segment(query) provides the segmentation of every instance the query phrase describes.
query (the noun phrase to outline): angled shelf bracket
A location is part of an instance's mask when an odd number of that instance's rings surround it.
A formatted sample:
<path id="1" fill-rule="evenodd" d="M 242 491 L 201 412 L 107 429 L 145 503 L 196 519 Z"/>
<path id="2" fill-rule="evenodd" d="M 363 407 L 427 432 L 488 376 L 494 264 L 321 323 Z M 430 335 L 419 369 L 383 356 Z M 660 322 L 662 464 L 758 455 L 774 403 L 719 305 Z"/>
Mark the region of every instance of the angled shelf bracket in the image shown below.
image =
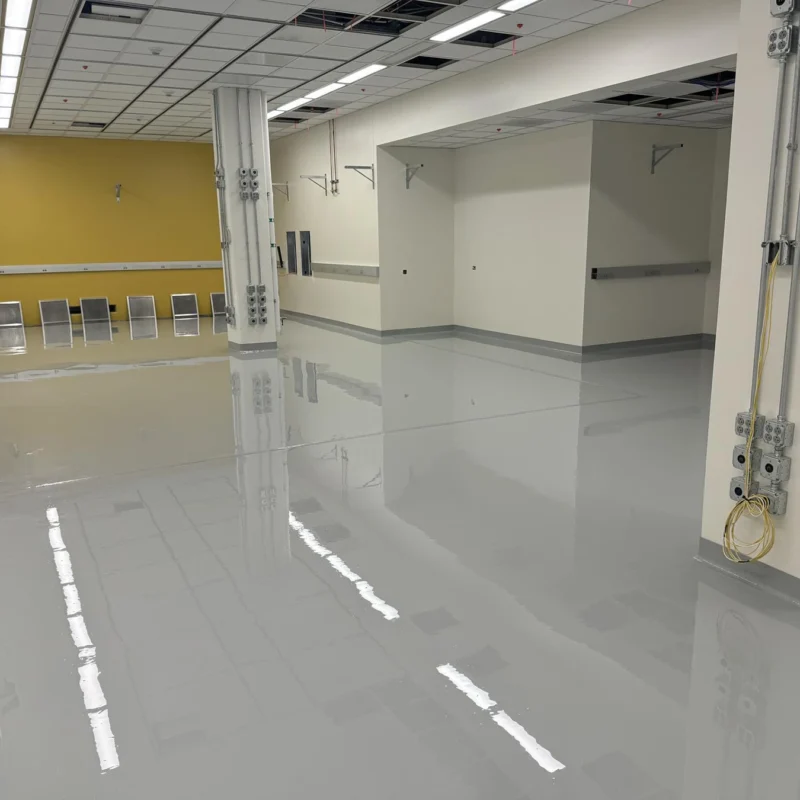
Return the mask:
<path id="1" fill-rule="evenodd" d="M 120 204 L 121 198 L 121 196 L 122 184 L 117 184 L 115 186 L 115 190 L 116 202 Z"/>
<path id="2" fill-rule="evenodd" d="M 651 168 L 651 174 L 655 174 L 655 170 L 656 166 L 675 150 L 685 147 L 683 143 L 678 144 L 660 145 L 652 145 Z"/>
<path id="3" fill-rule="evenodd" d="M 366 179 L 369 180 L 374 191 L 375 187 L 375 179 L 374 164 L 371 165 L 345 165 L 344 169 L 353 170 Z M 368 170 L 369 174 L 366 174 Z"/>
<path id="4" fill-rule="evenodd" d="M 289 192 L 289 186 L 288 181 L 284 183 L 273 183 L 272 187 L 286 197 L 287 203 L 290 199 Z"/>
<path id="5" fill-rule="evenodd" d="M 328 178 L 326 173 L 322 175 L 300 175 L 299 177 L 302 179 L 307 179 L 309 180 L 320 188 L 324 190 L 326 197 L 328 194 Z"/>
<path id="6" fill-rule="evenodd" d="M 411 181 L 418 171 L 418 170 L 424 166 L 424 164 L 415 165 L 405 164 L 405 177 L 406 187 L 408 190 Z"/>

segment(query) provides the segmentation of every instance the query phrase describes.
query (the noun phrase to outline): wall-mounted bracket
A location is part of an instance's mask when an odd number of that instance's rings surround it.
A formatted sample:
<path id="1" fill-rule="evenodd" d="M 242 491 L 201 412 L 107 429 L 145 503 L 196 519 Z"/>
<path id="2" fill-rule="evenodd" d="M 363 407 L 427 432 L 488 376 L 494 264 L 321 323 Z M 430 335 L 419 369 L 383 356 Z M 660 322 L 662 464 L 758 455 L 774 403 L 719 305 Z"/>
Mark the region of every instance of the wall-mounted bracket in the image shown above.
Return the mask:
<path id="1" fill-rule="evenodd" d="M 345 165 L 344 169 L 353 170 L 366 179 L 369 180 L 374 191 L 375 187 L 374 164 L 370 165 Z M 366 174 L 368 170 L 370 174 Z"/>
<path id="2" fill-rule="evenodd" d="M 121 194 L 122 184 L 116 184 L 115 187 L 115 191 L 116 199 L 117 203 L 120 203 L 121 199 Z"/>
<path id="3" fill-rule="evenodd" d="M 290 199 L 289 192 L 289 186 L 288 182 L 284 183 L 272 183 L 272 187 L 282 194 L 286 197 L 287 203 Z"/>
<path id="4" fill-rule="evenodd" d="M 408 190 L 411 181 L 418 171 L 418 170 L 424 166 L 424 164 L 415 165 L 405 164 L 405 177 L 406 187 Z"/>
<path id="5" fill-rule="evenodd" d="M 660 145 L 652 145 L 651 168 L 651 174 L 655 174 L 655 168 L 662 161 L 673 151 L 684 147 L 683 143 L 678 144 Z"/>
<path id="6" fill-rule="evenodd" d="M 307 179 L 316 185 L 324 190 L 326 197 L 328 194 L 328 178 L 326 173 L 322 175 L 300 175 L 300 179 Z"/>

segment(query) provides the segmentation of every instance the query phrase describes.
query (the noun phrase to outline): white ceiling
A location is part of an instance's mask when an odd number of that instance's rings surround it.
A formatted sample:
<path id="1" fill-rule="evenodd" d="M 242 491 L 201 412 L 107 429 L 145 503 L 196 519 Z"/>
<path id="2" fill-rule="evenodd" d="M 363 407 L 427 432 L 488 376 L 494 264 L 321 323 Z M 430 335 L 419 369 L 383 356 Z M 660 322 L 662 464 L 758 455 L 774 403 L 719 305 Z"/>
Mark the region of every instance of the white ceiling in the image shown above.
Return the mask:
<path id="1" fill-rule="evenodd" d="M 641 105 L 610 105 L 596 101 L 620 94 L 633 94 L 662 98 L 667 101 L 702 91 L 704 87 L 687 82 L 695 78 L 725 71 L 736 71 L 736 57 L 731 57 L 672 72 L 663 73 L 638 81 L 609 87 L 601 90 L 515 111 L 508 115 L 486 118 L 456 127 L 439 130 L 414 138 L 392 142 L 396 145 L 443 148 L 459 148 L 547 129 L 593 120 L 628 123 L 705 128 L 727 128 L 731 126 L 734 100 L 726 91 L 735 90 L 735 83 L 725 83 L 725 96 L 714 97 L 705 102 L 696 102 L 671 109 L 654 108 Z"/>
<path id="2" fill-rule="evenodd" d="M 80 15 L 84 0 L 38 0 L 8 133 L 146 139 L 210 141 L 210 92 L 219 85 L 251 86 L 264 90 L 271 101 L 289 102 L 371 63 L 389 64 L 389 68 L 314 102 L 332 110 L 324 114 L 307 114 L 301 109 L 286 115 L 303 121 L 288 124 L 277 119 L 271 123 L 272 136 L 278 137 L 379 102 L 631 12 L 659 0 L 542 0 L 483 28 L 517 35 L 516 41 L 491 47 L 431 43 L 428 37 L 493 5 L 502 0 L 468 0 L 396 36 L 306 27 L 289 23 L 305 10 L 317 8 L 352 13 L 354 19 L 387 6 L 387 0 L 313 0 L 310 4 L 284 0 L 136 0 L 135 5 L 147 11 L 139 23 L 87 19 Z M 440 133 L 419 143 L 458 147 L 457 141 L 441 141 L 475 133 L 504 134 L 516 124 L 508 120 L 486 121 Z M 455 60 L 440 69 L 417 69 L 396 65 L 421 54 Z M 548 108 L 532 109 L 530 117 L 547 119 L 541 115 L 570 112 Z M 107 123 L 105 130 L 73 128 L 75 122 Z"/>

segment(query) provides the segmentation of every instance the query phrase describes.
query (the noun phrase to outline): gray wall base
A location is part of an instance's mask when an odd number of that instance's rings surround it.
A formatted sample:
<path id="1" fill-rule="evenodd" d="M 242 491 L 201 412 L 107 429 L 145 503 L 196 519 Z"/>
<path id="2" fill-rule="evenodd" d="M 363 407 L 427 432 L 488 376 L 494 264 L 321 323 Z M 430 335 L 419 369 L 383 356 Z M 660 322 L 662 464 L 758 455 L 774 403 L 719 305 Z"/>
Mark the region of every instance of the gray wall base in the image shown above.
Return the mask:
<path id="1" fill-rule="evenodd" d="M 781 597 L 795 604 L 800 605 L 800 579 L 794 577 L 762 562 L 736 564 L 727 560 L 724 555 L 720 544 L 703 538 L 700 543 L 696 560 L 709 565 L 737 579 Z"/>
<path id="2" fill-rule="evenodd" d="M 334 320 L 282 309 L 281 316 L 327 329 L 345 332 L 372 341 L 389 341 L 393 338 L 420 338 L 447 335 L 497 346 L 505 347 L 576 362 L 584 362 L 665 352 L 700 349 L 714 349 L 715 336 L 710 334 L 700 334 L 585 346 L 581 346 L 455 325 L 449 325 L 387 330 L 376 330 Z"/>
<path id="3" fill-rule="evenodd" d="M 228 344 L 229 351 L 237 353 L 260 352 L 264 352 L 275 351 L 277 348 L 277 342 L 248 343 L 242 344 L 229 341 Z"/>

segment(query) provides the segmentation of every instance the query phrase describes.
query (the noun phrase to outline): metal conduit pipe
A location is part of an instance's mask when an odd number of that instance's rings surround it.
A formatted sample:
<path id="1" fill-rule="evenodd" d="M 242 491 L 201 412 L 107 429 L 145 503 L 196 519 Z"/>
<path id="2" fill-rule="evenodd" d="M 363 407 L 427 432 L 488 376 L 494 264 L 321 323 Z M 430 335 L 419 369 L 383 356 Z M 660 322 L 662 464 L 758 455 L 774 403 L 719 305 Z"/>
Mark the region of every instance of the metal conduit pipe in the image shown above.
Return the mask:
<path id="1" fill-rule="evenodd" d="M 256 259 L 258 279 L 258 286 L 263 285 L 260 242 L 259 227 L 258 201 L 253 198 L 254 223 L 256 250 Z M 247 114 L 247 126 L 249 142 L 250 162 L 250 170 L 255 167 L 251 110 L 250 106 L 251 100 L 251 95 L 250 90 L 245 90 Z M 245 203 L 245 216 L 247 216 L 247 203 Z M 252 170 L 249 172 L 252 181 Z"/>
<path id="2" fill-rule="evenodd" d="M 779 152 L 786 78 L 786 59 L 780 59 L 779 71 L 768 184 L 768 191 L 763 243 L 763 249 L 757 317 L 751 388 L 750 412 L 753 412 L 756 401 L 756 389 L 759 357 L 761 346 L 767 276 L 770 264 L 769 242 L 771 238 L 775 203 L 775 176 Z M 800 58 L 795 56 L 796 67 L 800 62 Z M 795 82 L 798 80 L 795 69 Z"/>
<path id="3" fill-rule="evenodd" d="M 242 136 L 241 127 L 241 90 L 237 88 L 236 93 L 236 116 L 238 139 L 240 163 L 243 167 L 244 161 Z M 251 257 L 247 213 L 243 214 L 247 268 L 247 280 L 248 286 L 252 285 L 252 276 Z M 238 174 L 236 179 L 239 180 Z"/>
<path id="4" fill-rule="evenodd" d="M 273 292 L 273 309 L 276 331 L 280 331 L 281 327 L 279 296 L 279 289 L 277 273 L 277 260 L 275 224 L 274 196 L 271 183 L 272 179 L 271 158 L 267 115 L 265 102 L 260 98 L 259 103 L 259 111 L 264 140 L 264 152 L 265 166 L 264 185 L 266 193 L 268 206 L 268 226 L 270 241 L 270 269 Z"/>
<path id="5" fill-rule="evenodd" d="M 212 97 L 214 112 L 214 117 L 212 126 L 214 139 L 216 157 L 215 172 L 216 170 L 215 181 L 217 188 L 222 246 L 222 256 L 226 310 L 232 307 L 231 271 L 228 251 L 229 233 L 227 218 L 227 207 L 225 195 L 224 176 L 222 165 L 222 134 L 219 122 L 219 105 L 217 93 L 213 92 Z"/>

